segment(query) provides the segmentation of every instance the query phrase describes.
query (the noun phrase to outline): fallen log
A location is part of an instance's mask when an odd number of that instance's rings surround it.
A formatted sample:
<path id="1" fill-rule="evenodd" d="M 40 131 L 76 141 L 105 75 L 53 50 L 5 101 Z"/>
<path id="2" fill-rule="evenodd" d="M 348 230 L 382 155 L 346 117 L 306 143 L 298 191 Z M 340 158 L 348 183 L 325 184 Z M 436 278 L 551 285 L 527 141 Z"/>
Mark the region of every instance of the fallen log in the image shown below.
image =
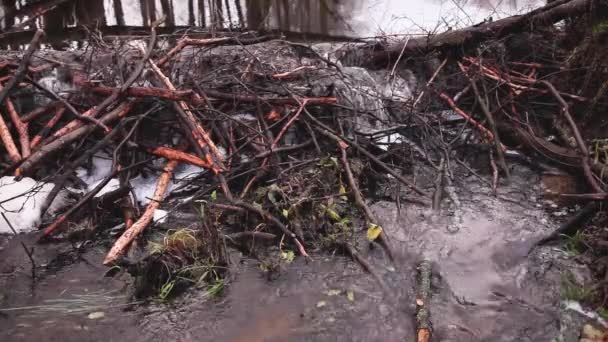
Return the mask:
<path id="1" fill-rule="evenodd" d="M 424 55 L 433 50 L 447 50 L 463 46 L 470 48 L 490 39 L 499 39 L 513 33 L 532 31 L 539 27 L 544 27 L 552 25 L 564 19 L 584 14 L 594 0 L 557 0 L 526 14 L 513 16 L 498 20 L 486 22 L 461 29 L 449 31 L 438 34 L 391 43 L 387 45 L 374 44 L 355 48 L 349 51 L 341 58 L 341 62 L 346 65 L 356 65 L 379 68 L 391 66 L 398 58 L 400 54 L 413 55 Z"/>

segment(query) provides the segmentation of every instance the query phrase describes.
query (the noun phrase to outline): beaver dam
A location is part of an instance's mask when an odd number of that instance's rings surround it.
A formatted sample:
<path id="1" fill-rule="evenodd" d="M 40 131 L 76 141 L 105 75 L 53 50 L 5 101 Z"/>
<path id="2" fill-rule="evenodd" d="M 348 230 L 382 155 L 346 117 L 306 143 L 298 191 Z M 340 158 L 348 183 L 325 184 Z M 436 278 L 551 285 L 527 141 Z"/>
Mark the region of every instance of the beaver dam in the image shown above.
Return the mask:
<path id="1" fill-rule="evenodd" d="M 0 335 L 1 341 L 603 341 L 608 339 L 607 243 L 608 155 L 608 3 L 600 0 L 556 0 L 525 13 L 429 33 L 360 38 L 290 31 L 289 1 L 240 6 L 205 1 L 196 16 L 193 1 L 188 1 L 189 22 L 180 27 L 167 1 L 161 1 L 164 16 L 142 6 L 143 26 L 108 26 L 92 19 L 67 24 L 63 38 L 49 15 L 66 8 L 82 12 L 80 1 L 42 1 L 5 7 L 0 59 Z M 346 32 L 319 16 L 324 32 Z M 205 20 L 219 20 L 231 14 L 233 18 L 206 26 Z"/>

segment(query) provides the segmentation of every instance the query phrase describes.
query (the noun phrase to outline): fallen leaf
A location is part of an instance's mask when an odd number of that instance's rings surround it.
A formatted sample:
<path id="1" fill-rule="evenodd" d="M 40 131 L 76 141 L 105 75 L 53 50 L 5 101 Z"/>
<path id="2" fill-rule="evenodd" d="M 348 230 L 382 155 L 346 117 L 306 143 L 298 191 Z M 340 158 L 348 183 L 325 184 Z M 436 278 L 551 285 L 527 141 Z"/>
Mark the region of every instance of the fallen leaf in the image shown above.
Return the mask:
<path id="1" fill-rule="evenodd" d="M 424 305 L 424 301 L 418 298 L 416 300 L 416 305 L 418 306 L 422 306 Z"/>
<path id="2" fill-rule="evenodd" d="M 316 304 L 317 308 L 321 308 L 326 306 L 328 304 L 324 301 L 320 301 Z"/>
<path id="3" fill-rule="evenodd" d="M 282 251 L 281 254 L 281 258 L 287 262 L 287 263 L 291 263 L 295 258 L 295 254 L 293 251 L 289 250 L 287 251 Z"/>
<path id="4" fill-rule="evenodd" d="M 340 221 L 341 219 L 341 217 L 335 210 L 328 208 L 327 207 L 326 212 L 328 216 L 328 217 L 334 221 Z"/>
<path id="5" fill-rule="evenodd" d="M 288 218 L 289 214 L 289 211 L 286 209 L 282 209 L 282 215 L 286 218 Z"/>
<path id="6" fill-rule="evenodd" d="M 93 320 L 100 319 L 105 317 L 105 313 L 103 312 L 93 312 L 88 315 L 89 320 L 90 319 Z"/>
<path id="7" fill-rule="evenodd" d="M 342 140 L 340 140 L 339 143 L 340 148 L 342 149 L 346 149 L 350 146 L 347 143 Z"/>
<path id="8" fill-rule="evenodd" d="M 354 302 L 355 298 L 354 295 L 354 291 L 350 290 L 349 289 L 346 293 L 346 295 L 347 299 L 351 302 Z"/>
<path id="9" fill-rule="evenodd" d="M 381 226 L 377 225 L 378 224 L 371 223 L 368 228 L 367 233 L 367 237 L 369 241 L 373 241 L 377 239 L 379 237 L 383 230 Z"/>
<path id="10" fill-rule="evenodd" d="M 211 194 L 211 201 L 215 202 L 217 199 L 217 190 L 214 190 Z"/>
<path id="11" fill-rule="evenodd" d="M 329 296 L 335 296 L 341 294 L 342 291 L 339 289 L 333 289 L 329 290 L 325 293 Z"/>

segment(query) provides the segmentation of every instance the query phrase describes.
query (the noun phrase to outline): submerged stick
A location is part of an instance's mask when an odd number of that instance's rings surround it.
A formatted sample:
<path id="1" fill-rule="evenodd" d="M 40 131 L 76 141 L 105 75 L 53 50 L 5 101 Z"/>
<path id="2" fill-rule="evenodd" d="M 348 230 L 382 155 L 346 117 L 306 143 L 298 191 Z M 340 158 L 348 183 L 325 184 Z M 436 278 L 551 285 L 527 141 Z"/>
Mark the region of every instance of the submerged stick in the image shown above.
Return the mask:
<path id="1" fill-rule="evenodd" d="M 353 194 L 356 203 L 363 212 L 368 226 L 376 225 L 380 226 L 379 221 L 365 202 L 354 177 L 347 158 L 346 147 L 342 144 L 338 144 L 341 151 L 341 159 L 347 178 L 348 182 Z M 394 261 L 394 256 L 384 229 L 383 228 L 378 237 L 388 256 L 392 263 Z"/>
<path id="2" fill-rule="evenodd" d="M 418 265 L 418 286 L 416 298 L 416 314 L 417 342 L 429 342 L 432 334 L 432 326 L 430 318 L 430 310 L 429 308 L 431 291 L 431 284 L 432 266 L 430 261 L 424 260 Z"/>
<path id="3" fill-rule="evenodd" d="M 283 233 L 292 239 L 298 248 L 300 254 L 305 257 L 309 257 L 302 243 L 298 239 L 297 235 L 294 233 L 284 224 L 274 216 L 268 212 L 261 208 L 240 200 L 233 200 L 232 201 L 234 205 L 238 206 L 249 211 L 256 213 L 265 219 L 271 222 L 281 229 Z"/>
<path id="4" fill-rule="evenodd" d="M 35 282 L 36 280 L 36 265 L 35 261 L 33 257 L 34 248 L 28 248 L 24 242 L 20 240 L 20 243 L 25 252 L 29 259 L 31 264 L 31 273 L 32 281 Z M 4 220 L 16 237 L 18 235 L 17 231 L 15 229 L 10 221 L 9 221 L 4 212 L 0 212 Z"/>
<path id="5" fill-rule="evenodd" d="M 154 194 L 145 211 L 137 221 L 120 236 L 106 256 L 103 263 L 105 265 L 112 265 L 120 256 L 124 254 L 127 249 L 136 238 L 140 234 L 144 231 L 147 226 L 152 222 L 156 209 L 160 208 L 160 203 L 164 198 L 174 171 L 178 164 L 178 161 L 174 160 L 169 160 L 158 180 Z"/>

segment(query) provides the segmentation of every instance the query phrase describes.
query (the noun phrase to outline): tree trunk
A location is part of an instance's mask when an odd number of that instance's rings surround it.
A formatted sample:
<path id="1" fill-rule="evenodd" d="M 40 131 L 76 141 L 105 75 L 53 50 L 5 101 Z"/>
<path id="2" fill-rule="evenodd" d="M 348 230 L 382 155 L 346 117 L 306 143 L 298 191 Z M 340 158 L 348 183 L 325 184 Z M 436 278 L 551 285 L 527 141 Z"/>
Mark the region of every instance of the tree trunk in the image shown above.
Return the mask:
<path id="1" fill-rule="evenodd" d="M 232 26 L 232 17 L 230 9 L 230 2 L 229 0 L 225 0 L 225 9 L 226 17 L 228 20 L 228 27 Z"/>
<path id="2" fill-rule="evenodd" d="M 214 0 L 213 13 L 213 27 L 217 28 L 221 28 L 223 25 L 222 26 L 223 20 L 223 9 L 222 0 Z"/>
<path id="3" fill-rule="evenodd" d="M 194 12 L 194 0 L 188 0 L 188 25 L 191 26 L 195 26 L 196 24 L 196 18 Z"/>
<path id="4" fill-rule="evenodd" d="M 4 16 L 4 21 L 3 30 L 9 29 L 10 28 L 15 24 L 15 20 L 14 13 L 16 10 L 16 0 L 2 0 L 2 5 Z"/>
<path id="5" fill-rule="evenodd" d="M 513 16 L 491 22 L 486 22 L 458 30 L 449 31 L 428 37 L 426 36 L 381 46 L 377 45 L 361 47 L 348 51 L 341 60 L 346 65 L 359 65 L 369 67 L 385 67 L 392 64 L 400 54 L 411 55 L 423 55 L 433 50 L 445 50 L 460 47 L 471 48 L 486 40 L 493 39 L 499 39 L 513 33 L 533 30 L 538 27 L 549 26 L 562 20 L 585 13 L 594 0 L 557 0 L 524 15 Z M 601 9 L 606 10 L 605 4 Z"/>
<path id="6" fill-rule="evenodd" d="M 124 12 L 123 9 L 121 0 L 113 0 L 113 6 L 118 27 L 119 26 L 125 26 Z"/>
<path id="7" fill-rule="evenodd" d="M 198 14 L 200 19 L 200 23 L 201 27 L 206 27 L 206 17 L 205 4 L 205 0 L 198 0 L 198 9 L 199 13 Z"/>
<path id="8" fill-rule="evenodd" d="M 242 6 L 241 4 L 241 0 L 235 0 L 235 5 L 239 22 L 240 27 L 243 28 L 246 26 L 245 20 L 243 14 Z"/>
<path id="9" fill-rule="evenodd" d="M 106 22 L 104 4 L 104 0 L 81 0 L 76 3 L 76 22 L 79 24 L 90 25 L 94 25 L 105 26 Z"/>
<path id="10" fill-rule="evenodd" d="M 160 1 L 163 13 L 165 16 L 165 26 L 170 27 L 176 26 L 175 25 L 175 21 L 173 8 L 171 0 L 162 0 Z"/>

